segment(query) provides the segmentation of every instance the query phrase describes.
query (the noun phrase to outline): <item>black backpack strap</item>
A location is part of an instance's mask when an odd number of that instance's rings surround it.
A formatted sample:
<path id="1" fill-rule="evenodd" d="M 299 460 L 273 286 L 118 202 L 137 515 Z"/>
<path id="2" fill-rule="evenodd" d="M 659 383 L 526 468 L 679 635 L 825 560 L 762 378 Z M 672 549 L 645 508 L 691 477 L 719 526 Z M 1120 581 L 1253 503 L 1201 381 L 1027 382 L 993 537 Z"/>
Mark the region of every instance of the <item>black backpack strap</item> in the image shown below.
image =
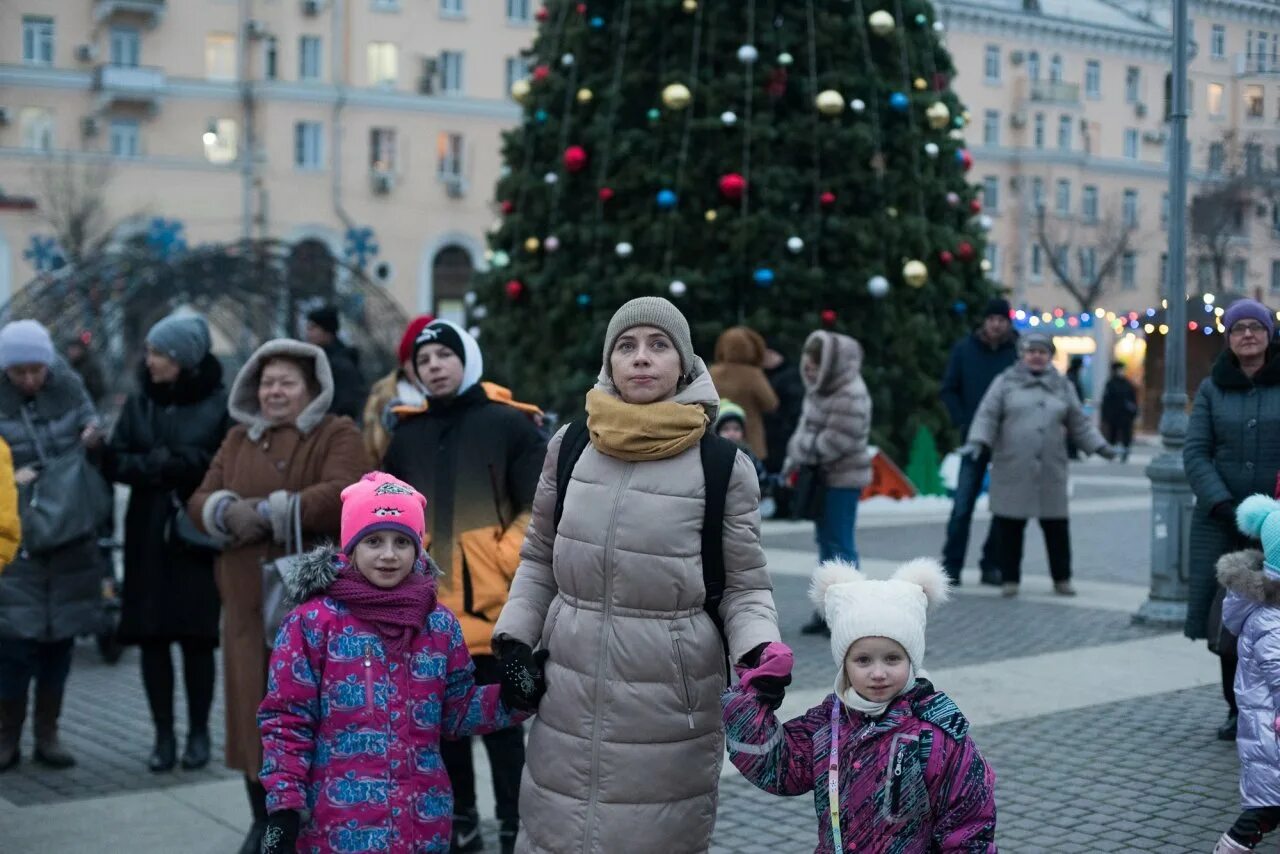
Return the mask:
<path id="1" fill-rule="evenodd" d="M 556 500 L 552 535 L 553 539 L 563 514 L 566 494 L 575 466 L 591 439 L 585 421 L 576 421 L 568 424 L 561 441 L 556 470 Z"/>
<path id="2" fill-rule="evenodd" d="M 720 608 L 724 595 L 726 572 L 724 557 L 724 524 L 727 494 L 738 452 L 734 444 L 707 431 L 700 443 L 701 459 L 706 488 L 701 550 L 705 596 L 704 607 L 720 634 L 724 648 L 727 676 L 729 667 L 727 638 Z"/>

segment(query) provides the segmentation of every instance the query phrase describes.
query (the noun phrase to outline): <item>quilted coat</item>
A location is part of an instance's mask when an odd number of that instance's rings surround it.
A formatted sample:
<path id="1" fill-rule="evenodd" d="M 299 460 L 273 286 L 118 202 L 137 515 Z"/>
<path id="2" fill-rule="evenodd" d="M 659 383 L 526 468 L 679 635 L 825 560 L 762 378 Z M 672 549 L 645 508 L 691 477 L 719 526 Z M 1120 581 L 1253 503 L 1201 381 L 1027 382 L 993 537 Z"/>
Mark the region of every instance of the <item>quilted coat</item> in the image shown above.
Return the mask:
<path id="1" fill-rule="evenodd" d="M 820 464 L 829 486 L 841 488 L 863 488 L 872 482 L 872 469 L 868 446 L 872 415 L 872 401 L 860 372 L 863 359 L 863 349 L 855 339 L 836 333 L 820 331 L 811 334 L 805 343 L 822 340 L 822 355 L 816 379 L 811 382 L 805 378 L 806 391 L 800 421 L 788 444 L 786 469 L 808 464 Z"/>
<path id="2" fill-rule="evenodd" d="M 1237 749 L 1241 766 L 1240 787 L 1243 809 L 1280 806 L 1280 633 L 1280 583 L 1265 576 L 1262 570 L 1263 554 L 1255 549 L 1225 554 L 1217 563 L 1217 578 L 1227 590 L 1222 612 L 1223 626 L 1238 637 L 1239 662 L 1234 684 L 1239 712 L 1238 717 Z"/>
<path id="3" fill-rule="evenodd" d="M 952 701 L 923 679 L 914 688 L 897 699 L 878 720 L 843 706 L 839 712 L 838 803 L 843 854 L 996 854 L 995 776 L 968 734 L 969 724 Z M 722 700 L 730 760 L 749 781 L 766 792 L 790 797 L 813 792 L 817 823 L 816 854 L 836 854 L 831 814 L 829 778 L 834 693 L 807 713 L 784 724 L 749 690 L 736 689 L 725 692 Z"/>
<path id="4" fill-rule="evenodd" d="M 709 850 L 724 745 L 718 697 L 725 686 L 725 653 L 716 629 L 706 611 L 700 549 L 705 487 L 697 446 L 666 459 L 628 463 L 587 446 L 572 473 L 558 530 L 552 531 L 562 431 L 551 440 L 534 501 L 532 519 L 508 603 L 498 619 L 495 636 L 549 649 L 547 691 L 531 729 L 520 799 L 522 829 L 516 850 L 527 852 L 655 852 L 687 854 Z M 738 454 L 727 493 L 723 535 L 726 588 L 721 607 L 733 661 L 758 645 L 780 639 L 765 556 L 761 547 L 757 476 L 745 454 Z M 720 398 L 699 359 L 694 380 L 674 398 L 675 402 L 702 405 L 713 419 Z M 617 394 L 603 376 L 597 389 Z"/>
<path id="5" fill-rule="evenodd" d="M 1234 355 L 1226 350 L 1216 359 L 1211 375 L 1202 382 L 1196 394 L 1183 451 L 1183 462 L 1189 484 L 1197 499 L 1191 522 L 1188 607 L 1184 633 L 1192 639 L 1209 637 L 1208 617 L 1219 586 L 1214 571 L 1216 561 L 1224 554 L 1241 548 L 1243 544 L 1233 521 L 1220 520 L 1209 515 L 1214 505 L 1226 500 L 1236 504 L 1254 493 L 1273 494 L 1280 464 L 1280 374 L 1280 345 L 1273 343 L 1267 363 L 1251 378 L 1244 373 Z M 1214 625 L 1212 640 L 1216 641 L 1217 629 Z"/>
<path id="6" fill-rule="evenodd" d="M 449 852 L 453 806 L 452 788 L 439 751 L 441 739 L 482 734 L 517 724 L 526 717 L 501 704 L 498 685 L 477 686 L 459 623 L 448 609 L 436 602 L 423 616 L 423 627 L 402 657 L 389 655 L 375 627 L 353 616 L 343 603 L 324 593 L 346 561 L 329 548 L 315 549 L 290 582 L 292 599 L 303 601 L 283 622 L 270 662 L 267 694 L 257 714 L 265 752 L 260 778 L 267 791 L 268 812 L 292 810 L 309 814 L 298 839 L 298 852 L 382 852 L 422 854 Z M 430 571 L 425 558 L 418 571 Z"/>
<path id="7" fill-rule="evenodd" d="M 1069 381 L 1051 367 L 1036 376 L 1020 362 L 1000 374 L 986 392 L 970 427 L 967 441 L 984 444 L 993 450 L 989 492 L 991 512 L 997 516 L 1021 519 L 1064 519 L 1068 517 L 1068 460 L 1066 436 L 1069 431 L 1077 446 L 1087 453 L 1095 453 L 1107 447 L 1106 441 L 1084 413 L 1079 400 Z"/>

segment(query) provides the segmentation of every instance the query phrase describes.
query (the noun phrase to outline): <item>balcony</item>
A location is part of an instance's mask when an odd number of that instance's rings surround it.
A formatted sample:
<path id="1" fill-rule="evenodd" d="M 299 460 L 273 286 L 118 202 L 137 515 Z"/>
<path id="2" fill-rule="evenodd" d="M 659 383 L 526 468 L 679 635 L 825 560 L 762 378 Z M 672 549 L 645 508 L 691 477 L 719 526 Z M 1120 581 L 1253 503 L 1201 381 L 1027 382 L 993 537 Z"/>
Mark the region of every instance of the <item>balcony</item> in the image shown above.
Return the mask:
<path id="1" fill-rule="evenodd" d="M 1029 90 L 1029 97 L 1032 102 L 1039 103 L 1079 106 L 1081 102 L 1079 84 L 1062 82 L 1032 81 Z"/>
<path id="2" fill-rule="evenodd" d="M 1235 70 L 1237 76 L 1244 77 L 1280 74 L 1280 61 L 1277 57 L 1264 54 L 1250 54 L 1240 53 L 1235 55 Z"/>
<path id="3" fill-rule="evenodd" d="M 100 110 L 123 104 L 140 105 L 152 111 L 158 108 L 159 101 L 166 87 L 166 75 L 162 68 L 147 66 L 121 66 L 106 64 L 97 66 L 94 73 L 93 88 L 98 93 L 97 105 Z"/>
<path id="4" fill-rule="evenodd" d="M 146 26 L 153 27 L 159 24 L 166 10 L 166 0 L 94 0 L 93 7 L 94 22 L 101 24 L 118 16 L 130 16 L 141 19 Z"/>

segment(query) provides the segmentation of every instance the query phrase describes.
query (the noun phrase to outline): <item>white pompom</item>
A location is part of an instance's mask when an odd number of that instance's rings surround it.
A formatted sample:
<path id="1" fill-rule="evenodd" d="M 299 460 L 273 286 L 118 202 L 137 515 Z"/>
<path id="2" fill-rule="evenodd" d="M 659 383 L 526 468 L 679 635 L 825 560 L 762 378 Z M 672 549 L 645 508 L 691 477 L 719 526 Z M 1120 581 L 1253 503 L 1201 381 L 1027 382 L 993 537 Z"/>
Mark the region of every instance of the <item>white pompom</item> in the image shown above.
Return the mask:
<path id="1" fill-rule="evenodd" d="M 893 574 L 893 579 L 918 585 L 923 589 L 930 609 L 949 600 L 951 583 L 940 563 L 932 558 L 916 558 L 901 565 Z"/>
<path id="2" fill-rule="evenodd" d="M 832 560 L 824 563 L 815 571 L 810 585 L 809 594 L 810 599 L 819 611 L 824 611 L 824 604 L 827 591 L 832 585 L 862 581 L 866 581 L 865 577 L 853 564 L 840 560 Z"/>

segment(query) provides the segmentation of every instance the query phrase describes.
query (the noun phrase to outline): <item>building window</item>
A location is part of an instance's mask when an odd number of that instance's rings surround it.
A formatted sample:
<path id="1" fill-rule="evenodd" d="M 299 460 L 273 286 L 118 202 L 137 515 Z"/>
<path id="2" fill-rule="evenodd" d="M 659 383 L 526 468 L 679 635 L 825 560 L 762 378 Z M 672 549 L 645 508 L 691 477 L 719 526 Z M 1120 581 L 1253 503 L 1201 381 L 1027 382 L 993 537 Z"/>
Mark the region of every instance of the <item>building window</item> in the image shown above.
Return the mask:
<path id="1" fill-rule="evenodd" d="M 529 75 L 529 70 L 528 61 L 523 57 L 507 57 L 506 62 L 505 74 L 506 86 L 505 91 L 509 93 L 516 81 L 526 79 Z"/>
<path id="2" fill-rule="evenodd" d="M 1224 25 L 1215 25 L 1211 28 L 1210 50 L 1212 59 L 1224 59 L 1226 52 L 1226 34 Z"/>
<path id="3" fill-rule="evenodd" d="M 1070 115 L 1064 114 L 1060 116 L 1058 131 L 1058 148 L 1062 151 L 1070 151 L 1072 146 L 1072 128 L 1073 120 Z"/>
<path id="4" fill-rule="evenodd" d="M 276 80 L 278 77 L 278 42 L 275 36 L 269 36 L 264 41 L 263 47 L 264 53 L 263 61 L 264 63 L 264 78 L 267 80 Z"/>
<path id="5" fill-rule="evenodd" d="M 1223 116 L 1224 104 L 1224 88 L 1222 84 L 1216 83 L 1208 83 L 1206 89 L 1206 105 L 1209 115 L 1219 117 Z"/>
<path id="6" fill-rule="evenodd" d="M 996 110 L 986 110 L 984 113 L 983 136 L 983 141 L 984 145 L 994 147 L 999 146 L 1000 142 L 1000 112 Z"/>
<path id="7" fill-rule="evenodd" d="M 1063 62 L 1060 55 L 1055 55 L 1051 58 L 1050 65 L 1050 83 L 1061 83 L 1063 80 Z"/>
<path id="8" fill-rule="evenodd" d="M 1232 260 L 1231 265 L 1231 289 L 1236 292 L 1242 292 L 1246 289 L 1247 269 L 1247 260 L 1243 258 L 1237 258 Z"/>
<path id="9" fill-rule="evenodd" d="M 1043 256 L 1042 247 L 1038 244 L 1031 245 L 1030 262 L 1030 277 L 1034 280 L 1040 280 L 1043 276 Z"/>
<path id="10" fill-rule="evenodd" d="M 296 168 L 310 170 L 321 169 L 323 165 L 323 127 L 320 122 L 310 121 L 304 121 L 295 123 L 295 137 L 294 164 Z"/>
<path id="11" fill-rule="evenodd" d="M 1085 88 L 1087 97 L 1093 99 L 1101 99 L 1101 69 L 1099 60 L 1087 60 L 1085 68 Z"/>
<path id="12" fill-rule="evenodd" d="M 1044 148 L 1045 142 L 1045 117 L 1043 113 L 1036 113 L 1034 117 L 1033 138 L 1035 147 L 1040 149 Z"/>
<path id="13" fill-rule="evenodd" d="M 1260 118 L 1264 116 L 1264 106 L 1265 102 L 1264 89 L 1263 85 L 1259 84 L 1250 84 L 1245 86 L 1244 93 L 1244 97 L 1247 116 L 1253 118 Z"/>
<path id="14" fill-rule="evenodd" d="M 1057 247 L 1054 253 L 1055 257 L 1055 264 L 1064 276 L 1070 276 L 1070 259 L 1069 248 L 1065 243 Z"/>
<path id="15" fill-rule="evenodd" d="M 464 143 L 462 134 L 451 132 L 440 132 L 437 137 L 437 174 L 442 177 L 461 177 L 463 170 L 463 147 Z"/>
<path id="16" fill-rule="evenodd" d="M 1038 81 L 1040 77 L 1040 72 L 1041 68 L 1039 52 L 1033 51 L 1028 54 L 1027 61 L 1027 70 L 1028 76 L 1031 81 Z"/>
<path id="17" fill-rule="evenodd" d="M 1247 176 L 1252 177 L 1260 176 L 1263 172 L 1262 155 L 1262 149 L 1261 145 L 1254 143 L 1249 143 L 1244 146 L 1245 166 L 1245 172 Z"/>
<path id="18" fill-rule="evenodd" d="M 1137 286 L 1136 277 L 1136 254 L 1130 251 L 1123 253 L 1121 260 L 1121 286 L 1123 290 L 1136 290 Z"/>
<path id="19" fill-rule="evenodd" d="M 22 20 L 22 58 L 24 63 L 30 65 L 52 65 L 54 60 L 54 20 L 48 17 L 32 16 L 24 16 Z"/>
<path id="20" fill-rule="evenodd" d="M 1096 248 L 1092 247 L 1087 247 L 1080 250 L 1080 274 L 1083 281 L 1091 283 L 1097 278 L 1097 259 Z"/>
<path id="21" fill-rule="evenodd" d="M 998 281 L 1001 277 L 1001 266 L 1000 247 L 994 243 L 988 243 L 984 250 L 984 258 L 989 264 L 991 278 Z"/>
<path id="22" fill-rule="evenodd" d="M 205 36 L 205 57 L 206 77 L 211 80 L 233 81 L 237 79 L 236 66 L 236 39 L 234 35 L 225 33 L 212 33 Z"/>
<path id="23" fill-rule="evenodd" d="M 463 74 L 463 53 L 455 51 L 443 51 L 440 58 L 440 69 L 441 91 L 445 94 L 462 94 L 464 85 Z"/>
<path id="24" fill-rule="evenodd" d="M 367 62 L 369 85 L 376 86 L 390 87 L 394 86 L 398 78 L 398 47 L 395 43 L 387 42 L 372 42 L 368 44 L 367 55 Z"/>
<path id="25" fill-rule="evenodd" d="M 1127 103 L 1136 103 L 1140 101 L 1141 73 L 1139 68 L 1135 66 L 1128 66 L 1126 69 L 1125 82 L 1125 95 Z"/>
<path id="26" fill-rule="evenodd" d="M 299 80 L 314 81 L 321 79 L 321 40 L 319 36 L 305 35 L 299 38 L 299 69 L 298 74 Z"/>
<path id="27" fill-rule="evenodd" d="M 506 16 L 508 21 L 514 23 L 528 23 L 531 19 L 530 0 L 506 0 Z"/>
<path id="28" fill-rule="evenodd" d="M 1039 177 L 1033 177 L 1031 184 L 1031 198 L 1033 211 L 1038 213 L 1042 211 L 1044 207 L 1044 188 L 1043 179 Z"/>
<path id="29" fill-rule="evenodd" d="M 1161 225 L 1162 229 L 1167 229 L 1169 222 L 1171 205 L 1170 204 L 1170 198 L 1168 192 L 1162 193 L 1161 210 Z"/>
<path id="30" fill-rule="evenodd" d="M 1085 223 L 1097 223 L 1099 214 L 1098 199 L 1098 188 L 1093 185 L 1085 185 L 1082 190 L 1082 218 Z"/>
<path id="31" fill-rule="evenodd" d="M 1059 179 L 1056 184 L 1055 201 L 1056 213 L 1061 216 L 1068 216 L 1071 211 L 1071 190 L 1070 181 L 1066 179 Z"/>
<path id="32" fill-rule="evenodd" d="M 233 162 L 237 159 L 238 143 L 238 126 L 235 119 L 227 118 L 213 118 L 208 123 L 203 138 L 204 153 L 207 160 L 211 163 L 221 165 Z"/>
<path id="33" fill-rule="evenodd" d="M 113 156 L 125 158 L 137 157 L 141 154 L 140 137 L 140 127 L 137 120 L 111 120 L 110 127 L 110 149 Z"/>
<path id="34" fill-rule="evenodd" d="M 1124 132 L 1124 136 L 1123 151 L 1124 157 L 1131 159 L 1138 159 L 1139 155 L 1139 133 L 1137 129 L 1127 128 Z"/>
<path id="35" fill-rule="evenodd" d="M 985 176 L 983 183 L 983 205 L 989 212 L 997 212 L 999 209 L 999 178 L 996 176 Z"/>
<path id="36" fill-rule="evenodd" d="M 40 107 L 24 107 L 19 110 L 19 125 L 22 147 L 27 150 L 44 151 L 53 151 L 53 115 L 51 109 Z"/>
<path id="37" fill-rule="evenodd" d="M 1280 294 L 1280 260 L 1273 260 L 1271 263 L 1270 292 L 1274 294 Z"/>
<path id="38" fill-rule="evenodd" d="M 464 0 L 440 0 L 440 12 L 442 16 L 449 17 L 461 17 L 465 15 L 465 11 Z"/>
<path id="39" fill-rule="evenodd" d="M 1209 145 L 1207 166 L 1209 174 L 1219 174 L 1223 171 L 1225 164 L 1225 148 L 1223 143 L 1219 142 L 1214 142 Z"/>
<path id="40" fill-rule="evenodd" d="M 997 45 L 986 45 L 985 52 L 984 73 L 986 82 L 991 83 L 996 83 L 1000 82 L 1001 76 L 1001 48 Z"/>
<path id="41" fill-rule="evenodd" d="M 1123 225 L 1128 228 L 1138 228 L 1138 193 L 1136 189 L 1127 188 L 1123 191 L 1122 204 L 1122 217 Z"/>
<path id="42" fill-rule="evenodd" d="M 137 67 L 140 63 L 140 33 L 136 28 L 128 27 L 113 27 L 110 32 L 110 61 L 113 66 L 126 67 Z"/>
<path id="43" fill-rule="evenodd" d="M 397 165 L 397 137 L 395 129 L 383 127 L 379 128 L 372 128 L 370 132 L 370 166 L 372 170 L 379 172 L 395 172 Z"/>

